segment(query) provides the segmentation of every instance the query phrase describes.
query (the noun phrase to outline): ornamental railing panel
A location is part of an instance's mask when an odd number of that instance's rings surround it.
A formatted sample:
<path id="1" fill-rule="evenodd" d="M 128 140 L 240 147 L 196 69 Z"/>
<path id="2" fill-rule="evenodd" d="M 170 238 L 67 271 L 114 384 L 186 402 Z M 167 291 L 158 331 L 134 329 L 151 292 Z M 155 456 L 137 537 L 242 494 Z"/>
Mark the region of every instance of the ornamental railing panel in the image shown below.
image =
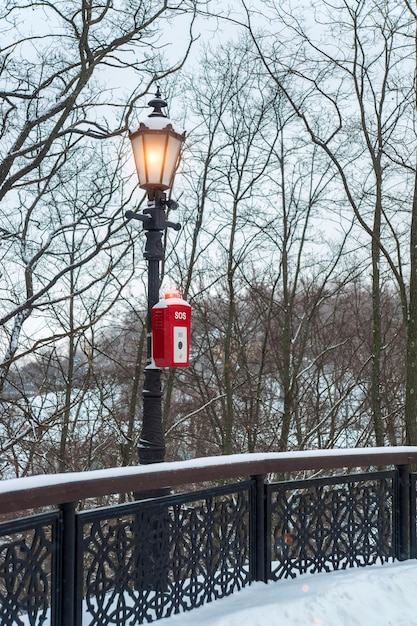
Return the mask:
<path id="1" fill-rule="evenodd" d="M 266 485 L 268 509 L 267 514 L 267 551 L 271 556 L 268 578 L 274 580 L 291 577 L 308 572 L 313 573 L 370 565 L 392 559 L 395 555 L 396 527 L 395 514 L 396 508 L 395 498 L 396 472 L 391 471 L 369 474 L 304 480 Z"/>
<path id="2" fill-rule="evenodd" d="M 77 517 L 78 575 L 79 586 L 77 596 L 84 601 L 78 603 L 78 623 L 88 626 L 124 626 L 128 624 L 141 624 L 200 606 L 205 603 L 231 594 L 251 582 L 250 567 L 251 532 L 250 521 L 252 484 L 248 482 L 228 487 L 222 487 L 191 494 L 166 497 L 80 513 Z"/>
<path id="3" fill-rule="evenodd" d="M 58 610 L 59 595 L 55 592 L 60 588 L 59 571 L 59 511 L 53 513 L 37 515 L 0 524 L 0 626 L 45 626 L 55 622 Z"/>

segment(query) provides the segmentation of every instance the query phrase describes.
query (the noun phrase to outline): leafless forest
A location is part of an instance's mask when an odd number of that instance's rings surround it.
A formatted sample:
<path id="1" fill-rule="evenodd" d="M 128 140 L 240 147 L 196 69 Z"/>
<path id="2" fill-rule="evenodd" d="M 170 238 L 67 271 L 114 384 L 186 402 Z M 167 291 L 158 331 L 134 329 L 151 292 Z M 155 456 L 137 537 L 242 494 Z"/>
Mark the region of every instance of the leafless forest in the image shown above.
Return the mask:
<path id="1" fill-rule="evenodd" d="M 164 415 L 168 460 L 232 453 L 363 446 L 417 444 L 417 335 L 416 8 L 409 0 L 236 0 L 229 5 L 211 0 L 77 0 L 38 1 L 6 0 L 0 9 L 0 468 L 3 478 L 47 472 L 80 470 L 135 464 L 141 423 L 141 387 L 146 348 L 146 269 L 143 231 L 123 216 L 145 201 L 135 173 L 127 131 L 148 113 L 146 104 L 159 84 L 174 118 L 187 129 L 187 139 L 172 195 L 180 205 L 175 217 L 184 225 L 179 233 L 167 232 L 162 287 L 176 285 L 193 307 L 191 367 L 164 371 Z"/>

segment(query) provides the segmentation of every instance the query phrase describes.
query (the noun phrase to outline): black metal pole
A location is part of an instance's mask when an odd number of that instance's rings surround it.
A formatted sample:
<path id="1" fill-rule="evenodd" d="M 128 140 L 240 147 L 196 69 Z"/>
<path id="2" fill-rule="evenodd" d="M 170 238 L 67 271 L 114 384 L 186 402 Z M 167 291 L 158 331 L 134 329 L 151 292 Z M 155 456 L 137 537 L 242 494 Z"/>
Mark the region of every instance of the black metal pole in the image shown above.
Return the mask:
<path id="1" fill-rule="evenodd" d="M 265 549 L 266 541 L 265 542 L 266 532 L 266 517 L 265 508 L 266 504 L 265 491 L 265 475 L 256 475 L 251 477 L 254 483 L 253 488 L 252 518 L 254 527 L 251 536 L 254 544 L 251 555 L 253 564 L 252 575 L 252 579 L 256 581 L 268 582 L 267 573 L 269 566 Z"/>
<path id="2" fill-rule="evenodd" d="M 147 362 L 144 374 L 142 429 L 138 449 L 139 462 L 144 465 L 149 464 L 163 462 L 165 457 L 165 442 L 162 415 L 162 398 L 161 371 L 154 363 L 152 357 L 152 308 L 159 300 L 160 276 L 160 264 L 164 258 L 163 233 L 167 227 L 177 230 L 181 228 L 180 224 L 166 220 L 165 207 L 176 208 L 176 203 L 166 199 L 166 194 L 157 188 L 148 191 L 148 207 L 140 215 L 130 211 L 125 212 L 127 218 L 140 220 L 146 233 L 146 243 L 144 253 L 148 268 L 147 319 Z"/>
<path id="3" fill-rule="evenodd" d="M 72 626 L 77 623 L 75 611 L 81 610 L 81 603 L 77 598 L 78 582 L 76 578 L 76 548 L 77 544 L 76 531 L 76 502 L 61 504 L 61 522 L 62 526 L 61 549 L 61 565 L 59 609 L 60 616 L 58 622 L 62 626 Z"/>
<path id="4" fill-rule="evenodd" d="M 410 477 L 408 465 L 399 465 L 397 468 L 398 476 L 397 513 L 397 529 L 396 556 L 399 561 L 408 560 L 410 554 Z"/>
<path id="5" fill-rule="evenodd" d="M 162 414 L 162 398 L 161 369 L 156 367 L 152 357 L 152 308 L 159 300 L 160 278 L 160 263 L 164 260 L 163 233 L 168 224 L 165 217 L 166 196 L 162 191 L 148 192 L 149 205 L 140 217 L 146 234 L 146 242 L 144 254 L 148 267 L 147 320 L 147 362 L 144 372 L 142 428 L 138 449 L 139 462 L 144 465 L 163 462 L 165 458 L 165 441 Z M 162 508 L 150 521 L 150 527 L 155 538 L 154 542 L 147 546 L 144 553 L 149 559 L 151 565 L 150 580 L 151 588 L 156 591 L 163 591 L 167 588 L 169 555 L 168 534 L 161 532 L 161 527 L 165 528 L 170 520 L 166 508 Z M 134 494 L 136 499 L 159 497 L 169 494 L 170 488 L 164 488 Z"/>
<path id="6" fill-rule="evenodd" d="M 147 261 L 148 267 L 147 322 L 147 364 L 144 372 L 142 429 L 138 449 L 139 460 L 140 464 L 149 464 L 163 462 L 165 457 L 165 442 L 162 415 L 162 401 L 161 370 L 155 366 L 152 360 L 152 308 L 159 300 L 160 276 L 160 264 L 164 257 L 164 253 L 162 237 L 166 226 L 165 221 L 165 213 L 163 203 L 166 195 L 161 192 L 148 193 L 150 204 L 144 213 L 147 217 L 143 222 L 146 233 L 146 241 L 144 257 Z"/>

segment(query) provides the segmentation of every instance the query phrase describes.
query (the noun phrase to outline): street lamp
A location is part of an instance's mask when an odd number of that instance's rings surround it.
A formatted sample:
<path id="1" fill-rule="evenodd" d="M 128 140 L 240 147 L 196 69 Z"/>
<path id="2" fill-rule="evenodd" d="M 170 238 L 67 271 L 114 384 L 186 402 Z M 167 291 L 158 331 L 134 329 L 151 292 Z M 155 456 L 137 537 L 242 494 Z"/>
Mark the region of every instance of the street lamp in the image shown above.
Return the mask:
<path id="1" fill-rule="evenodd" d="M 127 218 L 141 220 L 146 236 L 144 255 L 148 265 L 147 324 L 148 335 L 147 342 L 147 364 L 145 368 L 143 392 L 143 411 L 142 430 L 138 448 L 140 464 L 150 464 L 164 461 L 165 453 L 165 444 L 162 417 L 162 403 L 161 370 L 155 364 L 152 357 L 152 308 L 159 300 L 160 276 L 160 263 L 164 258 L 163 233 L 168 226 L 178 231 L 182 225 L 166 220 L 166 208 L 177 208 L 176 202 L 167 199 L 165 191 L 172 186 L 179 160 L 181 148 L 185 138 L 185 132 L 178 131 L 162 111 L 168 104 L 161 98 L 159 86 L 154 98 L 148 103 L 154 110 L 145 120 L 141 121 L 138 130 L 129 133 L 139 181 L 139 186 L 147 191 L 148 205 L 140 215 L 130 211 L 125 212 Z"/>

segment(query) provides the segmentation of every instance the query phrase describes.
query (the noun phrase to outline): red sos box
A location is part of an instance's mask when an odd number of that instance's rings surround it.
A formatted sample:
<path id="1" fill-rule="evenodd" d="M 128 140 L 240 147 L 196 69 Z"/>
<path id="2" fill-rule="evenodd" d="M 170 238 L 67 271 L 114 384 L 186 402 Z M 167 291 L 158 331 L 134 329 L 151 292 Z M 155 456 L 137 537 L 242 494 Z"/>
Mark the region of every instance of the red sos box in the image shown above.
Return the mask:
<path id="1" fill-rule="evenodd" d="M 190 305 L 176 294 L 175 296 L 167 294 L 164 299 L 159 301 L 152 309 L 152 355 L 156 366 L 161 368 L 170 367 L 189 367 L 191 320 L 192 309 Z"/>

